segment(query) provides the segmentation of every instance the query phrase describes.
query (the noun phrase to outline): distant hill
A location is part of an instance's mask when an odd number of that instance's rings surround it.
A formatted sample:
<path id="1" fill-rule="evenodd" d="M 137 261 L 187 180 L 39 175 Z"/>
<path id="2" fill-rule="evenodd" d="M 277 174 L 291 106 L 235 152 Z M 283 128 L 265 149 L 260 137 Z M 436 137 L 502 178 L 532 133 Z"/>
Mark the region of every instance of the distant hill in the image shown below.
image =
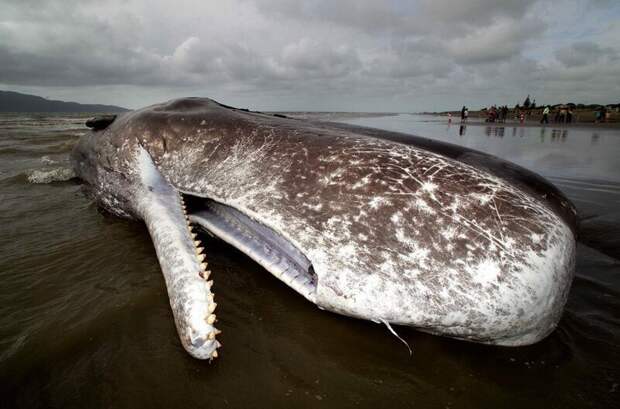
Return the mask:
<path id="1" fill-rule="evenodd" d="M 82 104 L 74 102 L 67 102 L 55 100 L 50 100 L 37 96 L 8 91 L 0 91 L 0 112 L 82 112 L 123 112 L 128 110 L 121 107 L 109 105 L 87 104 Z"/>

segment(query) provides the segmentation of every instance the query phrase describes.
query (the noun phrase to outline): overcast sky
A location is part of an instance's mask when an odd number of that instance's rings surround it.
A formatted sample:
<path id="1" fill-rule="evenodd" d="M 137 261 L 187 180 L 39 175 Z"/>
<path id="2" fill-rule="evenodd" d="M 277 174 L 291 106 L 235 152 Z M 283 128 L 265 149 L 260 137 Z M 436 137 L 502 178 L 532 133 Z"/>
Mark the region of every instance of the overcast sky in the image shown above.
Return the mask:
<path id="1" fill-rule="evenodd" d="M 208 96 L 226 104 L 265 110 L 410 111 L 457 109 L 464 104 L 475 108 L 493 103 L 514 105 L 530 93 L 539 103 L 568 102 L 620 103 L 620 1 L 616 0 L 416 0 L 235 0 L 115 1 L 67 0 L 1 0 L 0 5 L 0 89 L 20 91 L 57 99 L 113 104 L 134 108 L 182 96 Z"/>

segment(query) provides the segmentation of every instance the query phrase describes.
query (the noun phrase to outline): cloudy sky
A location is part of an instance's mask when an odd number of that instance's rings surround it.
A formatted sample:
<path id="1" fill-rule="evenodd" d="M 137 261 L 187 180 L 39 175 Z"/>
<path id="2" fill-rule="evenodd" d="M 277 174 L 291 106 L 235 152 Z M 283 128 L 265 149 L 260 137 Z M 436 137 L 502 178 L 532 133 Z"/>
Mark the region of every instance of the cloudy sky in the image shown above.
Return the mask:
<path id="1" fill-rule="evenodd" d="M 149 0 L 105 1 L 77 0 L 1 0 L 0 5 L 0 89 L 20 91 L 58 99 L 115 104 L 133 108 L 181 96 L 208 96 L 226 104 L 265 110 L 409 111 L 456 109 L 465 104 L 474 108 L 493 103 L 514 105 L 530 93 L 541 103 L 562 102 L 620 102 L 620 0 L 302 0 L 186 0 L 164 1 Z"/>

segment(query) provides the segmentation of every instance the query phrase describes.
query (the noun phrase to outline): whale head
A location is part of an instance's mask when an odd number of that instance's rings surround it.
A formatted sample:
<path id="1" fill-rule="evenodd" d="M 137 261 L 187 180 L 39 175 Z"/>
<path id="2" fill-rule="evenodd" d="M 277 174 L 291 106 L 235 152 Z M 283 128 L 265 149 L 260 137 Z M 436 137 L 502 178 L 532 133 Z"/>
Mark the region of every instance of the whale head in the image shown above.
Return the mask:
<path id="1" fill-rule="evenodd" d="M 453 153 L 461 148 L 432 143 L 412 137 L 372 131 L 290 119 L 230 108 L 207 99 L 187 98 L 149 107 L 120 116 L 113 122 L 82 137 L 74 151 L 73 160 L 77 174 L 87 182 L 96 201 L 113 214 L 144 219 L 157 251 L 182 344 L 193 356 L 211 358 L 217 355 L 213 291 L 204 251 L 195 231 L 204 230 L 237 248 L 298 293 L 323 309 L 367 320 L 413 326 L 427 332 L 478 342 L 502 345 L 525 345 L 539 341 L 552 331 L 560 319 L 572 281 L 575 258 L 574 227 L 560 208 L 573 209 L 563 195 L 540 177 L 488 155 L 466 150 L 496 168 L 469 163 Z M 517 173 L 523 181 L 538 181 L 534 187 L 513 179 Z M 502 173 L 504 169 L 512 169 L 511 178 Z"/>

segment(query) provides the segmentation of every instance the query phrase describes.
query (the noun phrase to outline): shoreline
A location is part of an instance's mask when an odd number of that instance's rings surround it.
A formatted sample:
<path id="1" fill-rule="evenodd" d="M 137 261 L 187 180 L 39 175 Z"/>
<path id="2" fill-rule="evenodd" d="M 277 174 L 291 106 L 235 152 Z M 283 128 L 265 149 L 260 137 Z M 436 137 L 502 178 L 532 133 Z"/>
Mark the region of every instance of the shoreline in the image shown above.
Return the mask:
<path id="1" fill-rule="evenodd" d="M 486 122 L 483 118 L 475 117 L 474 118 L 470 117 L 466 122 L 461 122 L 460 117 L 455 119 L 454 116 L 449 124 L 447 116 L 440 114 L 424 114 L 435 116 L 442 119 L 447 124 L 458 126 L 463 125 L 487 126 L 492 127 L 539 127 L 546 128 L 550 127 L 557 128 L 588 128 L 611 129 L 620 129 L 620 122 L 601 122 L 597 123 L 593 122 L 582 122 L 560 123 L 549 122 L 548 124 L 542 124 L 537 120 L 526 120 L 522 123 L 519 121 L 514 119 L 503 122 Z"/>

